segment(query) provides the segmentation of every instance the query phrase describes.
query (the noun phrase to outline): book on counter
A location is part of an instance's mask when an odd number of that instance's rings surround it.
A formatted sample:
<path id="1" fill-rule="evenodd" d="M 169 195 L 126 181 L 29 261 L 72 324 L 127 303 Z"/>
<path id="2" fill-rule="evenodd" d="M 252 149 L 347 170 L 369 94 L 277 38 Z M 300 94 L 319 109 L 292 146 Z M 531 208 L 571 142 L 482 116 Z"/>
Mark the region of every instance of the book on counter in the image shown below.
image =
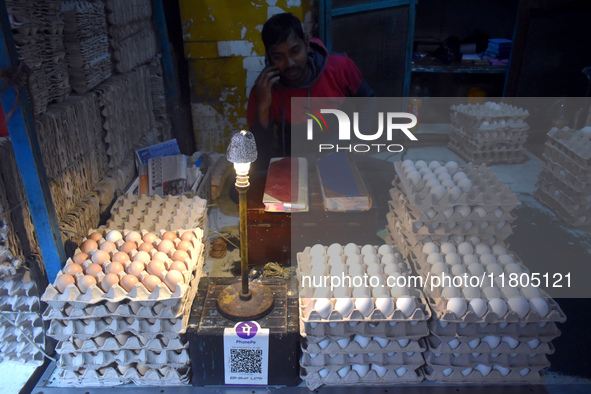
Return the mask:
<path id="1" fill-rule="evenodd" d="M 321 191 L 326 211 L 337 211 L 341 212 L 354 211 L 366 211 L 372 208 L 372 200 L 360 175 L 357 167 L 352 157 L 346 153 L 342 152 L 333 152 L 317 160 L 317 170 L 319 178 Z"/>
<path id="2" fill-rule="evenodd" d="M 307 212 L 309 209 L 308 186 L 308 168 L 306 159 L 297 157 L 285 157 L 281 158 L 272 158 L 269 165 L 263 198 L 264 207 L 266 212 Z"/>

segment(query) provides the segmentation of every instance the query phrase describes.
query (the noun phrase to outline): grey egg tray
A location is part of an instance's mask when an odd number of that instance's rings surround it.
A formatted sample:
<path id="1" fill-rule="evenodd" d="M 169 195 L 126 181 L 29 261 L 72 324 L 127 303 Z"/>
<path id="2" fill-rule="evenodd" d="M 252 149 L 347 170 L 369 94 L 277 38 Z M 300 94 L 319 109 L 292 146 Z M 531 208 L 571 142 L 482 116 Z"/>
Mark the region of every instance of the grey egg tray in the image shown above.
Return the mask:
<path id="1" fill-rule="evenodd" d="M 31 280 L 27 270 L 27 274 L 14 276 L 10 279 L 0 279 L 0 312 L 34 312 L 36 313 L 40 311 L 40 300 L 38 287 L 35 282 Z"/>
<path id="2" fill-rule="evenodd" d="M 462 354 L 440 353 L 435 353 L 431 351 L 425 351 L 424 356 L 425 362 L 433 366 L 475 367 L 479 365 L 496 365 L 511 369 L 528 367 L 533 368 L 542 368 L 551 366 L 546 354 L 541 353 L 527 354 L 496 354 L 486 353 L 474 354 L 470 353 Z"/>
<path id="3" fill-rule="evenodd" d="M 506 165 L 523 163 L 529 159 L 525 152 L 526 152 L 525 148 L 501 147 L 497 149 L 484 152 L 476 152 L 465 146 L 451 138 L 448 144 L 448 149 L 455 153 L 467 162 L 471 162 L 475 164 L 484 165 L 495 165 L 502 164 Z"/>
<path id="4" fill-rule="evenodd" d="M 185 313 L 185 308 L 190 307 L 186 301 L 180 304 L 178 309 L 174 308 L 169 308 L 162 304 L 158 303 L 153 306 L 143 306 L 134 302 L 107 302 L 99 305 L 92 304 L 83 308 L 76 308 L 69 304 L 65 305 L 62 309 L 47 308 L 43 315 L 44 320 L 77 320 L 92 319 L 108 317 L 129 317 L 151 319 L 172 319 L 181 318 Z"/>
<path id="5" fill-rule="evenodd" d="M 355 364 L 365 365 L 376 364 L 386 367 L 405 367 L 411 370 L 415 370 L 422 366 L 425 362 L 422 353 L 417 352 L 413 353 L 383 353 L 369 354 L 365 353 L 359 354 L 338 354 L 334 355 L 326 354 L 319 354 L 314 358 L 308 353 L 303 353 L 302 357 L 300 360 L 300 366 L 310 373 L 318 372 L 325 368 L 331 370 L 338 369 Z"/>
<path id="6" fill-rule="evenodd" d="M 567 224 L 574 227 L 581 226 L 586 226 L 591 224 L 591 206 L 582 207 L 570 201 L 566 195 L 559 190 L 557 190 L 558 196 L 551 194 L 542 183 L 538 183 L 538 188 L 534 193 L 534 197 L 544 205 L 553 210 L 560 219 Z"/>
<path id="7" fill-rule="evenodd" d="M 581 160 L 577 160 L 553 144 L 548 141 L 545 144 L 543 156 L 544 160 L 548 159 L 555 163 L 559 164 L 575 176 L 587 182 L 591 179 L 591 175 L 589 172 L 591 168 L 591 165 L 583 164 L 582 165 Z"/>
<path id="8" fill-rule="evenodd" d="M 114 335 L 110 333 L 104 333 L 86 340 L 73 338 L 66 341 L 60 341 L 56 347 L 57 354 L 74 354 L 104 352 L 110 352 L 124 350 L 143 350 L 156 352 L 169 351 L 176 351 L 188 348 L 188 343 L 183 342 L 178 336 L 172 338 L 162 335 L 153 338 L 149 338 L 129 333 Z"/>
<path id="9" fill-rule="evenodd" d="M 424 187 L 427 182 L 423 179 L 416 185 L 412 185 L 404 174 L 401 167 L 401 162 L 397 161 L 394 165 L 406 196 L 411 204 L 415 205 L 419 209 L 425 211 L 432 207 L 435 211 L 441 212 L 450 207 L 459 205 L 501 208 L 503 211 L 508 212 L 515 208 L 520 203 L 516 195 L 485 165 L 476 166 L 471 163 L 458 167 L 457 171 L 463 171 L 472 184 L 472 189 L 467 193 L 463 193 L 457 200 L 452 200 L 449 193 L 445 193 L 440 200 L 433 199 L 427 187 Z"/>
<path id="10" fill-rule="evenodd" d="M 538 177 L 539 184 L 543 184 L 544 188 L 549 191 L 551 190 L 555 190 L 554 197 L 558 191 L 567 198 L 558 198 L 559 201 L 563 201 L 574 202 L 573 207 L 578 205 L 589 208 L 591 201 L 589 198 L 591 189 L 591 187 L 586 187 L 587 190 L 576 190 L 562 180 L 565 178 L 559 174 L 557 175 L 546 169 L 542 169 Z"/>
<path id="11" fill-rule="evenodd" d="M 523 145 L 527 138 L 527 130 L 529 130 L 529 126 L 525 123 L 522 127 L 508 126 L 489 129 L 472 129 L 461 123 L 452 123 L 450 136 L 454 135 L 459 136 L 477 149 L 479 148 L 486 149 L 492 144 L 497 143 L 506 143 L 514 145 Z"/>
<path id="12" fill-rule="evenodd" d="M 399 384 L 418 383 L 424 380 L 424 376 L 420 368 L 415 370 L 408 370 L 400 376 L 396 373 L 396 369 L 401 367 L 384 367 L 388 370 L 381 378 L 375 370 L 370 369 L 364 377 L 360 377 L 356 371 L 351 370 L 342 378 L 336 370 L 330 370 L 327 375 L 323 377 L 320 372 L 312 372 L 308 373 L 305 368 L 300 371 L 300 376 L 310 390 L 314 390 L 323 385 L 334 386 L 350 386 L 369 385 L 382 386 L 388 384 Z"/>
<path id="13" fill-rule="evenodd" d="M 591 169 L 591 142 L 587 139 L 580 139 L 581 131 L 567 128 L 561 129 L 553 128 L 547 133 L 548 137 L 546 144 L 546 146 L 550 145 L 561 152 L 584 169 Z"/>
<path id="14" fill-rule="evenodd" d="M 307 337 L 309 341 L 316 343 L 324 338 L 337 339 L 358 335 L 370 337 L 375 336 L 383 338 L 396 339 L 410 338 L 417 339 L 426 336 L 429 332 L 426 321 L 395 322 L 382 321 L 374 323 L 358 323 L 352 326 L 349 322 L 324 323 L 302 322 L 300 324 L 301 335 Z"/>
<path id="15" fill-rule="evenodd" d="M 133 2 L 123 2 L 115 0 L 105 0 L 105 9 L 107 13 L 107 20 L 109 25 L 120 26 L 126 25 L 132 22 L 148 19 L 152 16 L 152 11 L 151 2 L 148 0 L 137 0 Z"/>
<path id="16" fill-rule="evenodd" d="M 148 25 L 145 29 L 118 41 L 111 40 L 111 45 L 113 56 L 114 69 L 119 73 L 124 74 L 147 62 L 157 54 L 158 50 L 156 33 L 152 26 Z"/>
<path id="17" fill-rule="evenodd" d="M 543 169 L 553 176 L 551 179 L 558 182 L 559 184 L 564 185 L 567 190 L 571 189 L 577 193 L 582 193 L 588 195 L 591 193 L 591 171 L 573 173 L 561 164 L 554 161 L 546 155 L 544 155 Z"/>
<path id="18" fill-rule="evenodd" d="M 556 322 L 528 323 L 454 323 L 444 322 L 434 318 L 429 321 L 429 331 L 435 335 L 443 337 L 458 336 L 477 338 L 481 338 L 488 335 L 503 336 L 509 336 L 518 339 L 532 339 L 536 338 L 545 340 L 544 342 L 550 341 L 561 335 L 561 331 L 558 328 Z"/>
<path id="19" fill-rule="evenodd" d="M 452 122 L 466 125 L 472 129 L 479 129 L 483 121 L 492 121 L 501 122 L 514 121 L 512 122 L 524 121 L 529 115 L 529 111 L 502 102 L 494 103 L 500 108 L 497 110 L 492 110 L 481 103 L 454 105 L 450 107 L 450 117 Z"/>
<path id="20" fill-rule="evenodd" d="M 345 354 L 390 353 L 406 352 L 407 353 L 422 352 L 426 350 L 426 346 L 422 338 L 426 337 L 428 334 L 422 336 L 414 335 L 404 338 L 392 338 L 380 337 L 389 340 L 386 346 L 382 347 L 376 340 L 371 339 L 365 348 L 351 338 L 354 336 L 348 337 L 351 341 L 343 349 L 338 341 L 344 338 L 323 337 L 306 337 L 306 340 L 302 342 L 302 347 L 307 353 L 322 354 Z M 328 339 L 328 343 L 323 347 L 320 343 Z"/>
<path id="21" fill-rule="evenodd" d="M 157 352 L 145 350 L 135 351 L 130 350 L 102 351 L 95 353 L 86 352 L 77 354 L 61 354 L 56 365 L 60 368 L 73 371 L 83 368 L 87 370 L 97 370 L 108 366 L 114 363 L 118 365 L 140 364 L 147 367 L 156 369 L 166 367 L 176 368 L 176 369 L 185 367 L 190 364 L 190 358 L 187 350 L 182 350 L 176 351 L 165 351 Z"/>
<path id="22" fill-rule="evenodd" d="M 66 321 L 52 320 L 48 329 L 47 335 L 59 341 L 67 341 L 71 338 L 87 340 L 105 333 L 110 333 L 114 335 L 129 333 L 147 338 L 155 338 L 161 335 L 171 338 L 175 338 L 186 331 L 186 326 L 181 319 L 167 320 L 169 319 L 156 319 L 152 321 L 145 319 L 119 318 L 104 318 L 86 321 L 80 320 L 70 320 Z"/>
<path id="23" fill-rule="evenodd" d="M 83 368 L 78 371 L 61 370 L 59 377 L 59 384 L 65 386 L 91 387 L 100 386 L 108 387 L 118 385 L 133 383 L 139 386 L 176 386 L 188 384 L 190 379 L 190 367 L 186 367 L 179 369 L 169 367 L 165 367 L 156 369 L 143 366 L 138 364 L 113 367 L 106 367 L 95 370 L 85 369 Z"/>
<path id="24" fill-rule="evenodd" d="M 510 370 L 505 377 L 498 370 L 493 368 L 485 377 L 480 372 L 469 367 L 445 366 L 435 366 L 428 364 L 422 367 L 426 379 L 430 381 L 435 381 L 445 383 L 473 383 L 482 384 L 480 383 L 492 384 L 497 383 L 501 384 L 508 383 L 541 383 L 544 379 L 543 367 L 529 368 L 522 368 L 518 367 Z M 521 375 L 519 372 L 526 369 L 527 374 Z M 470 371 L 464 375 L 461 371 Z"/>
<path id="25" fill-rule="evenodd" d="M 540 340 L 537 346 L 533 348 L 528 345 L 526 341 L 520 341 L 515 348 L 511 348 L 507 342 L 502 340 L 494 349 L 485 341 L 481 341 L 475 346 L 469 344 L 476 338 L 468 337 L 440 337 L 435 335 L 431 335 L 425 339 L 429 350 L 434 353 L 465 354 L 477 353 L 498 354 L 524 354 L 528 355 L 535 354 L 553 354 L 555 349 L 552 343 Z M 453 350 L 449 342 L 456 339 L 459 343 Z"/>
<path id="26" fill-rule="evenodd" d="M 0 361 L 7 360 L 29 365 L 35 365 L 39 366 L 43 364 L 44 357 L 39 348 L 45 349 L 45 335 L 43 323 L 38 313 L 30 313 L 20 312 L 14 313 L 2 312 L 0 315 Z M 26 338 L 27 338 L 35 344 L 31 344 Z"/>

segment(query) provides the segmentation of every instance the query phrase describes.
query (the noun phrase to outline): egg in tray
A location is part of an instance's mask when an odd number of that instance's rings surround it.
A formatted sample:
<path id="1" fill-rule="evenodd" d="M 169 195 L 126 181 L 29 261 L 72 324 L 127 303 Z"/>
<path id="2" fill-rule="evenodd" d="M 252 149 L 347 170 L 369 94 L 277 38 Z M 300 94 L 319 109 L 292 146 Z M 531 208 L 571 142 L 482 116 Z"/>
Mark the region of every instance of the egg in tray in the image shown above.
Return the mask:
<path id="1" fill-rule="evenodd" d="M 87 386 L 121 384 L 127 383 L 168 385 L 188 383 L 190 363 L 186 349 L 180 335 L 185 332 L 191 305 L 202 270 L 204 258 L 203 229 L 151 232 L 146 231 L 112 230 L 91 232 L 57 277 L 54 284 L 48 286 L 42 298 L 49 306 L 43 317 L 50 322 L 48 335 L 60 341 L 60 381 L 67 385 Z M 145 348 L 149 344 L 155 348 L 150 350 Z"/>

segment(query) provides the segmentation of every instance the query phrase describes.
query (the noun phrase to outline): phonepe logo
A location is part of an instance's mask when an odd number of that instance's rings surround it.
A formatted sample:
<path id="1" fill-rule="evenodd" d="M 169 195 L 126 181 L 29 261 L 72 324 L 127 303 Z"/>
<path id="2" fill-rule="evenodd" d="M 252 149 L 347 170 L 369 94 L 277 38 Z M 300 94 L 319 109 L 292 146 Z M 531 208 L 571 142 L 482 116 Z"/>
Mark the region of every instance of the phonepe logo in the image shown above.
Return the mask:
<path id="1" fill-rule="evenodd" d="M 361 130 L 360 123 L 360 116 L 358 112 L 354 112 L 352 121 L 346 112 L 336 109 L 322 109 L 318 112 L 306 107 L 309 112 L 304 112 L 308 117 L 306 126 L 307 134 L 307 140 L 312 141 L 316 132 L 329 132 L 327 123 L 323 114 L 335 116 L 338 122 L 338 143 L 324 143 L 325 137 L 319 145 L 319 152 L 334 151 L 344 151 L 361 153 L 370 152 L 389 152 L 396 153 L 404 150 L 403 145 L 390 143 L 395 135 L 403 134 L 411 141 L 419 141 L 410 129 L 417 125 L 417 119 L 415 115 L 407 112 L 377 112 L 377 130 Z M 367 143 L 351 144 L 352 137 Z M 388 143 L 378 143 L 378 141 L 384 141 L 384 136 Z"/>

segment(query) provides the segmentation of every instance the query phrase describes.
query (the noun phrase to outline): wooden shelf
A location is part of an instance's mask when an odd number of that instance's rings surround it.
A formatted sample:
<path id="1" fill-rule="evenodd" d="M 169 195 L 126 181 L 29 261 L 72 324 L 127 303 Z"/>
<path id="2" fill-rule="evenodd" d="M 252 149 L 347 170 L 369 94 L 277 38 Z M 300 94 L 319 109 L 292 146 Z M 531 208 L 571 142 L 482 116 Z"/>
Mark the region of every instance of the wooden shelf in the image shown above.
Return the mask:
<path id="1" fill-rule="evenodd" d="M 504 74 L 507 70 L 507 66 L 503 65 L 502 66 L 487 64 L 476 64 L 472 61 L 466 62 L 454 62 L 448 65 L 444 64 L 439 60 L 432 58 L 419 58 L 413 60 L 411 67 L 411 72 L 445 73 L 485 74 Z"/>

